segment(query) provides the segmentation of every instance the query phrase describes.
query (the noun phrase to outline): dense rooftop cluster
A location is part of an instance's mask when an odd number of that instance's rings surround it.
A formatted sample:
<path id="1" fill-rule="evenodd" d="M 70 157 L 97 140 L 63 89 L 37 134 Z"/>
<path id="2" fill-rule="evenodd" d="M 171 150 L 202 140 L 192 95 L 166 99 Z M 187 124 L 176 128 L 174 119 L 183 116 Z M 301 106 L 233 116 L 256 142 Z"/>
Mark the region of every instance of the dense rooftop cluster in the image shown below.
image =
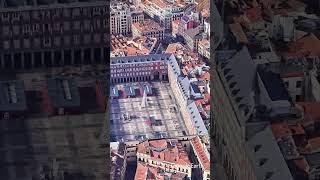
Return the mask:
<path id="1" fill-rule="evenodd" d="M 243 136 L 236 141 L 229 139 L 225 140 L 228 147 L 235 147 L 235 142 L 250 147 L 237 155 L 250 160 L 246 166 L 256 171 L 254 175 L 242 176 L 240 172 L 234 169 L 237 165 L 233 164 L 229 167 L 225 167 L 227 172 L 231 170 L 227 175 L 235 174 L 247 179 L 251 178 L 258 179 L 293 179 L 297 180 L 316 179 L 320 176 L 317 168 L 320 164 L 318 160 L 319 154 L 317 150 L 320 136 L 318 132 L 317 122 L 318 116 L 314 110 L 318 108 L 320 91 L 319 86 L 320 45 L 319 26 L 320 19 L 317 15 L 320 6 L 311 6 L 311 1 L 303 2 L 298 0 L 278 1 L 254 1 L 241 0 L 226 2 L 224 11 L 225 21 L 225 35 L 215 55 L 215 61 L 218 80 L 213 84 L 214 94 L 223 91 L 217 89 L 220 81 L 228 98 L 213 97 L 214 104 L 213 113 L 216 118 L 211 120 L 217 122 L 218 126 L 232 125 L 230 123 L 222 122 L 229 118 L 233 120 L 236 127 L 244 128 L 244 133 L 236 133 L 232 132 L 234 136 Z M 233 158 L 230 152 L 230 161 L 235 162 L 240 158 Z M 214 135 L 219 138 L 225 138 L 225 136 L 218 133 Z M 218 111 L 221 107 L 225 107 L 224 114 Z M 228 113 L 234 114 L 233 118 L 226 117 Z M 225 106 L 233 108 L 228 110 Z"/>

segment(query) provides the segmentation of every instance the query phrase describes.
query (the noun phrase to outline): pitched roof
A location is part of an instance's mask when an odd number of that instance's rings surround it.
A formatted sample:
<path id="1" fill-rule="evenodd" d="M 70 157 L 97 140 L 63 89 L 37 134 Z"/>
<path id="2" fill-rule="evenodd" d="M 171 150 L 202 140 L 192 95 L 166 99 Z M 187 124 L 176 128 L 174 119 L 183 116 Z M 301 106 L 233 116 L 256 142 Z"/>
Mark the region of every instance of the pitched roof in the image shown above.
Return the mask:
<path id="1" fill-rule="evenodd" d="M 208 152 L 205 148 L 203 143 L 201 141 L 199 137 L 198 136 L 196 137 L 191 140 L 191 142 L 194 148 L 194 150 L 196 154 L 199 159 L 201 164 L 203 167 L 205 171 L 210 171 L 210 156 Z"/>
<path id="2" fill-rule="evenodd" d="M 295 52 L 295 51 L 303 53 L 308 53 L 313 56 L 320 56 L 320 40 L 312 33 L 310 34 L 305 36 L 290 44 L 290 47 L 289 47 L 291 51 Z"/>

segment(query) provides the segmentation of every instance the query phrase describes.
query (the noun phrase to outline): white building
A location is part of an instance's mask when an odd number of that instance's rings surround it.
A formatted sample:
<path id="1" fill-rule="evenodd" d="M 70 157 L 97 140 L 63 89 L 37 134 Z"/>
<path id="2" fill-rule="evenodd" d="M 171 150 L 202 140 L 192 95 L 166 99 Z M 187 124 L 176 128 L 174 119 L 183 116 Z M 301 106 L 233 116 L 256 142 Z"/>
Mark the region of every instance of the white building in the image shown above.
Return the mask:
<path id="1" fill-rule="evenodd" d="M 270 34 L 273 38 L 277 40 L 281 40 L 287 42 L 294 40 L 295 29 L 294 24 L 294 18 L 289 16 L 287 16 L 275 15 L 273 18 L 272 23 L 270 27 Z"/>
<path id="2" fill-rule="evenodd" d="M 130 34 L 131 32 L 131 26 L 132 22 L 131 13 L 130 9 L 128 5 L 122 2 L 113 2 L 115 3 L 110 3 L 110 33 L 113 34 L 124 34 L 122 35 Z"/>
<path id="3" fill-rule="evenodd" d="M 151 17 L 159 21 L 160 24 L 165 27 L 165 30 L 171 30 L 172 21 L 179 19 L 183 16 L 184 12 L 184 5 L 171 3 L 165 0 L 153 1 L 146 0 L 141 6 L 144 12 Z"/>

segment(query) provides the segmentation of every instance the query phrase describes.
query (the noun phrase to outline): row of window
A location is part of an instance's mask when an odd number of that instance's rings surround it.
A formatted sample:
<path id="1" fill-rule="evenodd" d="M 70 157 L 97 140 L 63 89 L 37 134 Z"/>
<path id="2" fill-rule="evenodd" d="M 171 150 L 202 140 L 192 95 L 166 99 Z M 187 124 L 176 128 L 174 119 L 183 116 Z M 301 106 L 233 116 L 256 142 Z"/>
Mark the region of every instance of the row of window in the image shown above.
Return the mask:
<path id="1" fill-rule="evenodd" d="M 131 72 L 144 71 L 148 71 L 152 70 L 157 69 L 157 67 L 153 68 L 151 65 L 151 67 L 137 68 L 129 68 L 117 69 L 113 69 L 112 68 L 111 73 L 116 73 L 127 72 Z M 160 69 L 164 69 L 166 67 L 162 66 L 161 65 Z"/>
<path id="2" fill-rule="evenodd" d="M 296 83 L 295 87 L 297 88 L 301 88 L 302 86 L 302 81 L 296 81 Z M 288 88 L 289 86 L 289 81 L 286 81 L 284 82 L 286 87 Z"/>
<path id="3" fill-rule="evenodd" d="M 101 38 L 101 34 L 93 34 L 95 35 L 87 34 L 82 36 L 78 35 L 74 34 L 76 35 L 70 36 L 56 37 L 52 38 L 48 37 L 41 38 L 27 39 L 22 39 L 24 40 L 17 39 L 10 41 L 3 41 L 3 47 L 4 49 L 8 49 L 12 46 L 15 48 L 19 48 L 23 47 L 26 48 L 35 47 L 39 47 L 42 45 L 45 47 L 55 46 L 59 46 L 63 44 L 68 45 L 72 44 L 70 43 L 77 44 L 83 43 L 86 44 L 97 43 L 101 43 L 102 38 L 106 44 L 107 40 L 107 36 L 109 35 L 105 34 L 103 36 L 105 37 Z"/>
<path id="4" fill-rule="evenodd" d="M 92 29 L 93 30 L 97 30 L 102 28 L 104 29 L 109 27 L 107 20 L 102 21 L 98 19 L 94 21 L 93 22 L 89 20 L 84 20 L 83 22 L 79 21 L 58 23 L 50 24 L 34 24 L 32 25 L 28 24 L 20 26 L 16 25 L 12 26 L 13 27 L 7 26 L 3 26 L 2 28 L 2 32 L 3 36 L 8 36 L 12 34 L 14 35 L 18 35 L 22 32 L 24 34 L 30 34 L 42 32 L 51 32 L 53 31 L 58 32 L 74 30 L 88 30 Z"/>
<path id="5" fill-rule="evenodd" d="M 120 69 L 124 68 L 133 67 L 141 67 L 152 66 L 155 64 L 153 63 L 133 63 L 129 64 L 126 64 L 114 65 L 113 64 L 111 68 L 114 69 L 120 68 Z"/>
<path id="6" fill-rule="evenodd" d="M 103 6 L 105 7 L 97 7 L 89 8 L 91 7 L 81 8 L 68 8 L 60 9 L 62 8 L 57 9 L 39 10 L 30 11 L 14 12 L 5 12 L 1 14 L 1 18 L 3 22 L 18 21 L 19 21 L 23 20 L 28 21 L 32 19 L 36 20 L 47 19 L 69 18 L 84 17 L 98 16 L 105 15 L 109 15 L 109 12 L 107 6 Z"/>
<path id="7" fill-rule="evenodd" d="M 189 171 L 190 170 L 179 167 L 178 168 L 174 166 L 165 164 L 163 166 L 163 163 L 159 163 L 156 161 L 151 160 L 151 164 L 153 165 L 157 165 L 163 168 L 170 169 L 170 171 L 179 171 L 184 173 L 188 173 Z M 139 158 L 140 161 L 148 162 L 148 160 L 143 158 Z"/>
<path id="8" fill-rule="evenodd" d="M 111 73 L 111 77 L 113 78 L 114 77 L 126 77 L 131 76 L 129 77 L 136 76 L 146 76 L 151 75 L 151 72 L 139 72 L 135 73 L 128 73 L 114 74 Z"/>

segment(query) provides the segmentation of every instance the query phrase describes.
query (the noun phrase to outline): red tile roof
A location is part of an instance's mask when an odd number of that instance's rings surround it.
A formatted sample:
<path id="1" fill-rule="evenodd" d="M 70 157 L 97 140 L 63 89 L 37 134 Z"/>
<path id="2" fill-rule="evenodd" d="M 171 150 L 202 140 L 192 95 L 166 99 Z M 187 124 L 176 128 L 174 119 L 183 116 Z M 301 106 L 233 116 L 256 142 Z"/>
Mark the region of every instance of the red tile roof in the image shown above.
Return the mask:
<path id="1" fill-rule="evenodd" d="M 293 161 L 297 168 L 305 172 L 307 172 L 309 168 L 309 166 L 307 162 L 304 157 L 302 158 L 293 160 Z"/>
<path id="2" fill-rule="evenodd" d="M 288 73 L 284 73 L 280 74 L 280 77 L 283 78 L 298 77 L 304 77 L 304 72 L 292 72 Z"/>
<path id="3" fill-rule="evenodd" d="M 137 152 L 143 154 L 149 154 L 152 159 L 165 161 L 177 164 L 184 165 L 190 165 L 191 163 L 188 157 L 188 155 L 181 143 L 176 140 L 170 140 L 163 139 L 159 140 L 149 140 L 139 144 L 137 147 Z M 170 141 L 175 142 L 175 146 L 170 146 Z M 161 151 L 155 150 L 157 149 L 162 149 Z"/>
<path id="4" fill-rule="evenodd" d="M 250 21 L 251 22 L 255 22 L 259 21 L 263 19 L 262 17 L 262 13 L 260 8 L 258 7 L 254 7 L 256 8 L 252 8 L 245 11 L 246 18 L 247 17 Z"/>
<path id="5" fill-rule="evenodd" d="M 312 119 L 318 121 L 320 121 L 320 102 L 298 102 L 297 104 L 302 106 L 304 110 L 304 112 L 308 114 L 311 118 Z"/>
<path id="6" fill-rule="evenodd" d="M 199 158 L 200 162 L 203 166 L 203 167 L 206 171 L 210 171 L 210 160 L 206 153 L 203 145 L 199 137 L 198 136 L 194 138 L 191 141 L 191 142 L 193 145 L 195 151 Z"/>
<path id="7" fill-rule="evenodd" d="M 307 53 L 313 56 L 320 56 L 320 40 L 312 33 L 310 34 L 305 36 L 290 44 L 290 49 L 292 52 Z"/>
<path id="8" fill-rule="evenodd" d="M 136 172 L 134 180 L 146 180 L 148 171 L 148 168 L 141 163 L 139 162 L 138 161 L 137 166 Z"/>
<path id="9" fill-rule="evenodd" d="M 291 135 L 291 131 L 289 129 L 288 125 L 283 123 L 273 123 L 275 124 L 271 124 L 271 128 L 274 135 L 276 139 L 284 137 L 289 136 Z"/>
<path id="10" fill-rule="evenodd" d="M 274 135 L 276 139 L 288 136 L 295 135 L 301 135 L 305 134 L 305 132 L 301 124 L 289 125 L 286 123 L 273 123 L 272 125 L 271 123 L 271 128 Z"/>
<path id="11" fill-rule="evenodd" d="M 141 32 L 142 32 L 146 33 L 144 32 L 157 31 L 164 30 L 164 27 L 163 27 L 156 22 L 152 20 L 146 20 L 142 23 L 143 22 L 136 22 L 132 24 L 132 26 Z"/>
<path id="12" fill-rule="evenodd" d="M 134 180 L 164 180 L 165 177 L 164 176 L 165 174 L 164 173 L 160 171 L 160 169 L 146 164 L 142 162 L 138 162 L 135 176 Z M 184 174 L 177 172 L 178 173 L 171 174 L 171 180 L 180 179 L 184 179 L 186 176 L 186 174 Z"/>

